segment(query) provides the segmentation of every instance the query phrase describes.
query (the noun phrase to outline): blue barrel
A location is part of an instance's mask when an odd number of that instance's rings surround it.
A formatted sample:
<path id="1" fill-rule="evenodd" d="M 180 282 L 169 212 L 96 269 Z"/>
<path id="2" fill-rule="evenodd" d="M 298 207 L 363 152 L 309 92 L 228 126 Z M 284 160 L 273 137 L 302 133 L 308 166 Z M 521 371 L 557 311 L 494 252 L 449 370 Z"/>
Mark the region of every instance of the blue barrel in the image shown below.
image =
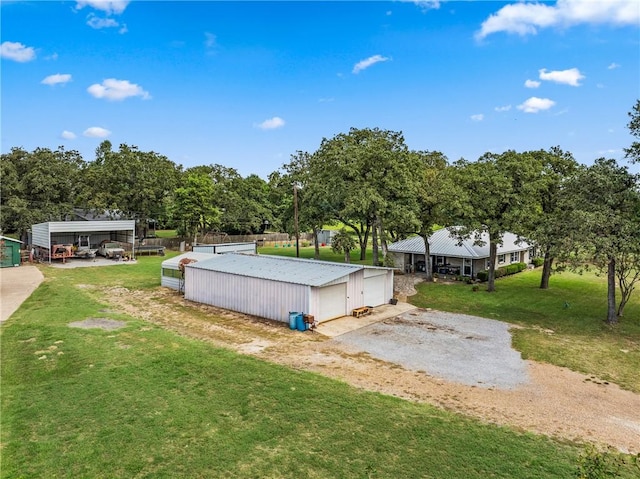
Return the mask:
<path id="1" fill-rule="evenodd" d="M 289 312 L 289 325 L 290 329 L 295 330 L 297 327 L 297 316 L 300 314 L 296 312 Z"/>
<path id="2" fill-rule="evenodd" d="M 299 331 L 306 331 L 307 327 L 307 326 L 304 320 L 304 315 L 303 313 L 299 313 L 296 317 L 296 326 Z"/>

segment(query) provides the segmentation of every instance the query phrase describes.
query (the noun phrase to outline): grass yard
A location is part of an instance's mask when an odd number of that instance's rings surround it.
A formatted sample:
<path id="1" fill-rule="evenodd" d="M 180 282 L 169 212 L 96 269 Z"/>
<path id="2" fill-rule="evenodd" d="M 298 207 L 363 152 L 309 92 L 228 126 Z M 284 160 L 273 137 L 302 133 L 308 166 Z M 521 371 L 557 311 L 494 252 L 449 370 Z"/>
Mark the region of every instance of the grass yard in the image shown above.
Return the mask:
<path id="1" fill-rule="evenodd" d="M 319 375 L 293 370 L 217 348 L 205 342 L 184 338 L 157 326 L 110 310 L 98 286 L 151 290 L 159 285 L 159 263 L 165 258 L 143 257 L 134 265 L 70 269 L 42 268 L 47 279 L 0 330 L 2 386 L 1 404 L 2 478 L 59 477 L 111 478 L 115 477 L 162 478 L 226 477 L 231 478 L 307 477 L 312 478 L 573 478 L 582 449 L 574 445 L 471 420 L 424 405 L 363 391 Z M 98 316 L 126 321 L 126 328 L 113 331 L 69 328 L 68 323 Z M 632 478 L 635 470 L 625 468 L 623 477 Z M 439 290 L 435 289 L 421 290 L 421 298 Z"/>
<path id="2" fill-rule="evenodd" d="M 263 246 L 258 248 L 258 253 L 268 255 L 276 255 L 292 257 L 296 257 L 295 239 L 290 247 L 280 247 Z M 334 253 L 330 246 L 320 247 L 320 260 L 336 262 L 344 262 L 344 254 Z M 370 247 L 366 252 L 366 259 L 363 261 L 360 260 L 360 248 L 350 252 L 351 263 L 368 265 L 372 265 L 372 252 Z M 300 258 L 313 259 L 315 252 L 314 246 L 307 246 L 305 247 L 299 246 Z"/>
<path id="3" fill-rule="evenodd" d="M 418 294 L 408 299 L 417 306 L 480 316 L 510 322 L 521 327 L 513 331 L 515 347 L 527 358 L 550 363 L 597 376 L 601 380 L 609 381 L 640 394 L 640 292 L 636 290 L 625 310 L 625 315 L 617 326 L 611 327 L 602 320 L 606 317 L 606 278 L 591 273 L 582 275 L 567 273 L 552 276 L 549 290 L 538 289 L 542 269 L 537 269 L 498 279 L 496 283 L 497 293 L 487 293 L 483 284 L 478 292 L 473 292 L 471 286 L 463 283 L 422 283 L 417 286 Z"/>

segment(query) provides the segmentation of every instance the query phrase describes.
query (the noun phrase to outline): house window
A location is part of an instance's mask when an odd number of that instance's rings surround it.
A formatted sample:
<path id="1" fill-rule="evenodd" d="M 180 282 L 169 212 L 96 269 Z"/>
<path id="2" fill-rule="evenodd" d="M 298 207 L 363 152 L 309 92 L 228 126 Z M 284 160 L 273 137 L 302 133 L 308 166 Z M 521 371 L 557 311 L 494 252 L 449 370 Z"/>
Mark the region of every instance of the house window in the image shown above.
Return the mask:
<path id="1" fill-rule="evenodd" d="M 445 263 L 445 257 L 443 256 L 436 256 L 436 265 L 444 265 Z"/>
<path id="2" fill-rule="evenodd" d="M 536 252 L 535 248 L 530 248 L 528 252 L 529 254 L 529 258 L 531 259 L 535 257 L 536 257 Z"/>
<path id="3" fill-rule="evenodd" d="M 505 262 L 505 255 L 503 254 L 499 255 L 498 256 L 498 264 L 504 264 Z"/>
<path id="4" fill-rule="evenodd" d="M 520 253 L 518 252 L 512 252 L 510 256 L 510 262 L 512 263 L 519 262 L 520 258 Z"/>

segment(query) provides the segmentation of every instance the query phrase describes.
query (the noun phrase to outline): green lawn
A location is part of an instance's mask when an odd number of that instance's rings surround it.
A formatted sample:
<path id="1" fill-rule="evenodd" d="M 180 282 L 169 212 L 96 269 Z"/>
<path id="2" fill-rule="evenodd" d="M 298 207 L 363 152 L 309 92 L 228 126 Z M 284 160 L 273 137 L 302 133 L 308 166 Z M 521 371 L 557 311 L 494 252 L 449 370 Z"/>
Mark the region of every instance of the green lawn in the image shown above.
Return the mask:
<path id="1" fill-rule="evenodd" d="M 159 285 L 159 263 L 165 258 L 143 257 L 136 264 L 66 270 L 43 268 L 47 279 L 0 330 L 2 386 L 1 404 L 2 478 L 62 477 L 75 478 L 200 478 L 220 477 L 237 478 L 573 478 L 581 447 L 475 421 L 424 405 L 363 391 L 318 375 L 296 371 L 213 347 L 207 343 L 181 337 L 172 332 L 108 309 L 104 297 L 91 286 L 119 286 L 150 291 Z M 69 328 L 67 323 L 91 317 L 105 317 L 127 321 L 126 328 L 114 331 L 88 330 Z M 634 477 L 630 468 L 625 477 Z"/>
<path id="2" fill-rule="evenodd" d="M 581 275 L 566 273 L 552 276 L 549 290 L 539 290 L 541 268 L 496 280 L 496 293 L 487 293 L 485 285 L 480 285 L 480 291 L 474 293 L 471 286 L 463 283 L 423 283 L 418 285 L 418 294 L 410 298 L 410 302 L 418 306 L 469 314 L 510 322 L 523 327 L 513 331 L 515 347 L 523 353 L 523 357 L 547 362 L 597 376 L 601 379 L 614 382 L 629 390 L 640 393 L 640 291 L 635 292 L 626 308 L 624 317 L 617 326 L 611 327 L 605 324 L 607 299 L 606 278 L 590 273 Z"/>
<path id="3" fill-rule="evenodd" d="M 295 239 L 289 247 L 277 246 L 279 247 L 264 246 L 258 248 L 258 254 L 275 255 L 295 257 L 296 255 Z M 344 262 L 344 254 L 335 254 L 329 246 L 320 247 L 320 260 L 336 262 Z M 360 248 L 350 252 L 351 263 L 370 265 L 372 264 L 372 252 L 370 247 L 366 253 L 366 259 L 363 261 L 360 260 Z M 307 246 L 305 247 L 299 246 L 300 258 L 313 259 L 315 252 L 314 246 Z"/>
<path id="4" fill-rule="evenodd" d="M 176 230 L 156 230 L 155 233 L 157 238 L 176 238 L 178 237 L 177 232 Z"/>

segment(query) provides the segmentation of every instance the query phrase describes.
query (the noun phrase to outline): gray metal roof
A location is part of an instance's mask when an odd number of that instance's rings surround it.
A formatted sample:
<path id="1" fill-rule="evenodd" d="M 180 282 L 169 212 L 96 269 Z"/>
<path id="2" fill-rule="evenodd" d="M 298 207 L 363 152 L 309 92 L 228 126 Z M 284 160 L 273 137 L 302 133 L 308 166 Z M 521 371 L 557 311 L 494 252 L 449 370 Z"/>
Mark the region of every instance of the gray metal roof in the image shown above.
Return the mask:
<path id="1" fill-rule="evenodd" d="M 244 254 L 238 253 L 216 255 L 213 259 L 187 264 L 187 268 L 201 269 L 250 277 L 311 286 L 322 286 L 347 276 L 356 271 L 362 270 L 366 266 L 285 257 L 279 256 Z"/>
<path id="2" fill-rule="evenodd" d="M 213 253 L 187 252 L 168 259 L 162 262 L 162 267 L 164 268 L 173 267 L 178 268 L 179 263 L 182 259 L 187 258 L 193 259 L 197 261 L 202 261 L 210 259 L 216 255 Z"/>
<path id="3" fill-rule="evenodd" d="M 481 239 L 484 245 L 475 244 L 475 240 L 474 236 L 461 242 L 453 236 L 448 228 L 443 228 L 433 233 L 429 240 L 430 252 L 431 256 L 442 256 L 464 258 L 472 258 L 476 259 L 489 257 L 489 238 L 487 233 L 481 233 Z M 414 236 L 391 244 L 388 248 L 390 252 L 405 253 L 424 254 L 425 251 L 423 239 L 419 236 Z M 498 245 L 497 254 L 506 254 L 517 251 L 526 250 L 531 246 L 526 242 L 517 243 L 518 236 L 512 233 L 506 232 L 503 237 L 503 245 Z"/>

